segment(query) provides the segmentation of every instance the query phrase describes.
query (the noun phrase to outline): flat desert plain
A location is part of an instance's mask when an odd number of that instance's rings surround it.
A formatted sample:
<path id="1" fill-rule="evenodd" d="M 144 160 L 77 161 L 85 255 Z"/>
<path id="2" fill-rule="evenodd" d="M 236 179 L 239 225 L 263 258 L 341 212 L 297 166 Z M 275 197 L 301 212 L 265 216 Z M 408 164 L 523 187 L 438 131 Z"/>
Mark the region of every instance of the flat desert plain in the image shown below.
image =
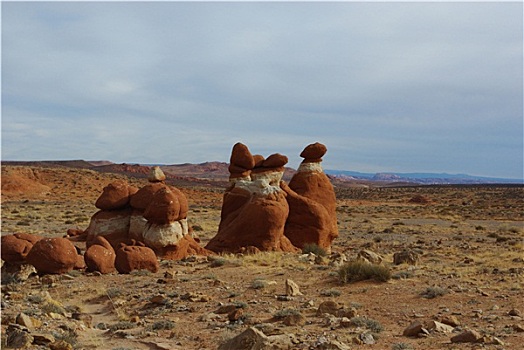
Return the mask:
<path id="1" fill-rule="evenodd" d="M 117 274 L 103 275 L 76 270 L 63 275 L 39 275 L 7 265 L 2 266 L 1 305 L 2 349 L 16 341 L 15 335 L 23 333 L 29 349 L 216 349 L 252 326 L 271 338 L 280 335 L 292 340 L 290 349 L 522 349 L 524 345 L 524 253 L 524 188 L 520 186 L 497 186 L 355 187 L 336 185 L 339 236 L 333 243 L 331 254 L 286 254 L 270 252 L 251 255 L 224 255 L 208 257 L 191 257 L 181 261 L 160 260 L 159 272 L 137 271 L 127 275 Z M 146 185 L 148 179 L 69 168 L 45 168 L 2 165 L 1 235 L 23 232 L 50 237 L 64 236 L 68 228 L 85 229 L 96 210 L 94 203 L 105 185 L 118 178 L 138 186 Z M 219 184 L 168 180 L 187 196 L 190 206 L 188 221 L 204 246 L 216 233 L 220 220 L 224 178 Z M 365 280 L 344 284 L 342 260 L 353 261 L 362 250 L 378 253 L 391 276 L 387 281 Z M 393 264 L 393 254 L 409 249 L 420 257 L 416 264 Z M 476 331 L 482 337 L 474 342 L 456 343 L 450 339 L 468 330 Z M 325 301 L 333 301 L 335 307 L 346 311 L 345 317 L 317 311 Z M 403 336 L 405 329 L 418 320 L 426 330 L 414 336 Z M 286 279 L 295 282 L 301 295 L 286 295 Z M 430 328 L 433 321 L 453 323 L 453 329 Z M 74 242 L 81 249 L 85 249 L 85 242 Z"/>

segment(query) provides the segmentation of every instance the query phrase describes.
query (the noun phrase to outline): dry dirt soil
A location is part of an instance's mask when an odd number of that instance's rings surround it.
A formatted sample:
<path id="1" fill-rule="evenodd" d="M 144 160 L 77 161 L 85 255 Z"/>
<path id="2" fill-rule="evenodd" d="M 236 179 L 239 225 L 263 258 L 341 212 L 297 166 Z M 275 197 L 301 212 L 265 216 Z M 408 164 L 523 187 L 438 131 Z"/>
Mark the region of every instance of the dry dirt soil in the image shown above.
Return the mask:
<path id="1" fill-rule="evenodd" d="M 21 279 L 4 265 L 2 272 L 2 348 L 5 347 L 7 329 L 21 312 L 28 315 L 33 322 L 31 334 L 52 335 L 56 348 L 93 349 L 213 349 L 251 326 L 257 326 L 266 334 L 292 334 L 296 338 L 294 349 L 322 349 L 322 343 L 336 340 L 351 349 L 522 349 L 524 342 L 524 292 L 523 288 L 524 264 L 524 189 L 517 186 L 441 186 L 437 187 L 375 188 L 336 188 L 340 236 L 333 242 L 333 255 L 321 258 L 310 255 L 269 253 L 189 258 L 183 261 L 160 261 L 160 270 L 156 273 L 137 271 L 128 275 L 113 274 L 105 275 L 76 271 L 60 276 L 31 276 Z M 123 178 L 138 186 L 145 185 L 147 180 L 87 170 L 2 166 L 1 235 L 22 232 L 50 236 L 63 236 L 68 228 L 86 229 L 90 218 L 97 210 L 93 204 L 104 186 L 114 179 Z M 190 204 L 189 221 L 204 246 L 214 235 L 219 224 L 223 187 L 184 184 L 178 187 L 187 195 Z M 369 280 L 350 283 L 341 283 L 340 267 L 332 263 L 337 252 L 352 261 L 363 248 L 381 255 L 392 276 L 386 283 Z M 451 333 L 430 332 L 425 337 L 407 337 L 402 335 L 405 328 L 413 322 L 439 321 L 452 316 L 461 324 Z M 318 306 L 328 299 L 355 309 L 357 314 L 349 322 L 317 313 Z M 417 265 L 393 265 L 393 253 L 409 248 L 422 254 Z M 482 343 L 451 343 L 450 338 L 468 328 L 486 336 Z M 302 295 L 286 297 L 285 279 L 290 279 L 298 285 Z M 231 321 L 227 314 L 217 313 L 222 305 L 234 305 L 238 311 Z M 364 334 L 372 334 L 375 344 L 357 344 Z M 414 203 L 409 200 L 422 195 L 430 203 Z M 298 324 L 289 315 L 303 315 Z M 34 349 L 46 349 L 49 345 L 33 345 Z M 75 242 L 83 250 L 82 242 Z"/>

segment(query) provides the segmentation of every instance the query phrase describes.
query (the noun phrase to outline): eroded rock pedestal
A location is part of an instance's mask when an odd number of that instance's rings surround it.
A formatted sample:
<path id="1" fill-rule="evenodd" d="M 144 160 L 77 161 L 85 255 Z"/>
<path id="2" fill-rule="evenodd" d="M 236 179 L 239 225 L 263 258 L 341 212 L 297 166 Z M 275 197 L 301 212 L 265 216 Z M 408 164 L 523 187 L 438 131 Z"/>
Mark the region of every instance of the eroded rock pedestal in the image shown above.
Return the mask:
<path id="1" fill-rule="evenodd" d="M 336 211 L 336 198 L 334 189 L 328 177 L 323 171 L 321 164 L 322 158 L 327 151 L 325 145 L 318 143 L 308 145 L 300 155 L 304 159 L 287 187 L 284 183 L 282 187 L 287 194 L 287 200 L 290 208 L 285 228 L 285 234 L 294 246 L 302 249 L 306 244 L 315 244 L 329 252 L 331 251 L 331 243 L 338 235 Z"/>
<path id="2" fill-rule="evenodd" d="M 207 244 L 206 249 L 219 253 L 224 252 L 236 252 L 249 250 L 294 252 L 298 251 L 284 235 L 284 228 L 289 212 L 289 208 L 286 198 L 286 194 L 280 187 L 280 183 L 283 173 L 283 168 L 287 161 L 287 157 L 280 155 L 272 155 L 266 160 L 261 156 L 253 157 L 245 145 L 238 143 L 233 147 L 230 163 L 230 185 L 224 195 L 220 224 L 217 235 Z"/>
<path id="3" fill-rule="evenodd" d="M 159 167 L 153 167 L 148 178 L 149 184 L 139 189 L 133 187 L 122 181 L 115 181 L 107 186 L 95 204 L 101 210 L 92 217 L 89 226 L 86 230 L 88 248 L 92 245 L 97 237 L 102 235 L 117 252 L 123 243 L 126 246 L 137 246 L 133 242 L 142 242 L 149 248 L 153 249 L 156 254 L 167 259 L 182 259 L 190 255 L 207 255 L 211 253 L 201 247 L 190 234 L 187 222 L 188 204 L 187 199 L 181 191 L 165 183 L 165 175 Z M 106 263 L 101 261 L 97 264 L 94 260 L 92 266 L 102 266 Z M 130 248 L 127 250 L 139 250 L 139 248 Z M 99 241 L 98 245 L 103 246 Z"/>

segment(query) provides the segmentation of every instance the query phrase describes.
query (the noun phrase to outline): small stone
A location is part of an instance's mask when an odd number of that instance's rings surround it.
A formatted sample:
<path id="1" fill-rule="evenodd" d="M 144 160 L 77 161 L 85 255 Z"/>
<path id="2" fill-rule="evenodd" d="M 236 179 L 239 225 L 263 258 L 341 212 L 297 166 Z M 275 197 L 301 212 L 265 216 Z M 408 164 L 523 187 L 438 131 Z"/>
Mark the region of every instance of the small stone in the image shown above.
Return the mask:
<path id="1" fill-rule="evenodd" d="M 306 321 L 306 319 L 303 315 L 299 314 L 292 314 L 284 317 L 283 322 L 286 326 L 301 326 L 305 325 Z"/>
<path id="2" fill-rule="evenodd" d="M 457 318 L 456 316 L 450 315 L 448 316 L 444 316 L 441 320 L 442 323 L 450 326 L 455 327 L 460 326 L 461 323 L 460 322 Z"/>
<path id="3" fill-rule="evenodd" d="M 515 332 L 520 332 L 518 333 L 524 332 L 524 326 L 523 326 L 519 324 L 516 324 L 511 327 Z"/>
<path id="4" fill-rule="evenodd" d="M 522 315 L 521 311 L 519 309 L 515 309 L 515 308 L 511 310 L 508 313 L 509 316 L 516 316 L 521 317 Z"/>
<path id="5" fill-rule="evenodd" d="M 237 309 L 235 305 L 229 304 L 231 305 L 224 305 L 220 307 L 215 311 L 213 312 L 216 314 L 228 314 L 232 312 Z"/>
<path id="6" fill-rule="evenodd" d="M 6 344 L 8 348 L 30 348 L 34 340 L 33 336 L 31 335 L 25 330 L 18 325 L 9 325 L 6 331 L 7 337 Z"/>
<path id="7" fill-rule="evenodd" d="M 157 296 L 153 296 L 150 300 L 151 303 L 159 305 L 165 305 L 168 301 L 168 299 L 162 295 L 155 295 Z"/>
<path id="8" fill-rule="evenodd" d="M 337 315 L 337 313 L 340 307 L 339 306 L 337 302 L 331 301 L 327 300 L 329 301 L 325 301 L 320 304 L 317 310 L 317 316 L 320 316 L 325 313 L 333 315 Z"/>
<path id="9" fill-rule="evenodd" d="M 23 313 L 21 313 L 17 316 L 16 321 L 16 323 L 20 325 L 24 326 L 28 329 L 31 330 L 35 328 L 32 321 L 31 317 Z"/>
<path id="10" fill-rule="evenodd" d="M 316 265 L 320 265 L 325 266 L 329 264 L 330 262 L 329 258 L 325 256 L 316 256 L 314 262 Z"/>
<path id="11" fill-rule="evenodd" d="M 479 341 L 482 337 L 479 333 L 473 330 L 467 330 L 462 333 L 455 336 L 451 338 L 451 342 L 454 343 L 474 343 Z"/>
<path id="12" fill-rule="evenodd" d="M 285 295 L 279 295 L 276 297 L 278 301 L 291 301 L 295 299 L 291 296 Z"/>
<path id="13" fill-rule="evenodd" d="M 434 332 L 443 333 L 449 333 L 453 332 L 454 328 L 454 327 L 451 326 L 440 322 L 435 321 L 431 321 L 427 324 L 426 328 L 431 331 L 432 329 Z"/>
<path id="14" fill-rule="evenodd" d="M 140 317 L 136 315 L 137 316 L 134 316 L 130 317 L 130 322 L 134 323 L 138 323 L 140 321 Z"/>
<path id="15" fill-rule="evenodd" d="M 336 316 L 339 317 L 353 318 L 358 316 L 358 310 L 352 307 L 350 308 L 345 308 L 338 310 Z"/>
<path id="16" fill-rule="evenodd" d="M 34 339 L 33 343 L 39 345 L 44 345 L 44 346 L 55 342 L 55 339 L 51 334 L 37 333 L 32 334 L 32 335 Z"/>
<path id="17" fill-rule="evenodd" d="M 286 291 L 286 295 L 289 296 L 299 296 L 304 295 L 300 292 L 299 287 L 295 282 L 290 279 L 286 279 L 285 283 Z"/>
<path id="18" fill-rule="evenodd" d="M 239 308 L 232 311 L 228 314 L 228 318 L 230 322 L 235 322 L 241 319 L 243 315 L 244 314 L 243 309 Z"/>
<path id="19" fill-rule="evenodd" d="M 421 322 L 419 321 L 413 321 L 408 327 L 404 329 L 403 334 L 405 336 L 415 336 L 419 334 L 423 328 L 423 326 Z"/>
<path id="20" fill-rule="evenodd" d="M 49 344 L 49 348 L 52 350 L 73 350 L 73 346 L 69 343 L 63 340 L 62 340 Z"/>
<path id="21" fill-rule="evenodd" d="M 363 344 L 375 344 L 375 340 L 372 334 L 368 333 L 363 333 L 359 335 L 359 337 Z"/>

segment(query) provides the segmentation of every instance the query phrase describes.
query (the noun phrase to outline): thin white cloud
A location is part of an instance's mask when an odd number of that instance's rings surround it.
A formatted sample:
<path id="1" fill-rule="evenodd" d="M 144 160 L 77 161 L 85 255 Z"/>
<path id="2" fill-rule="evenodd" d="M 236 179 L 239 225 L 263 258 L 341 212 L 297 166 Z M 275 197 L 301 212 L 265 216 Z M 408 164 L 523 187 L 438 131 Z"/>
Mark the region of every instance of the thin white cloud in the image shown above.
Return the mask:
<path id="1" fill-rule="evenodd" d="M 257 153 L 285 153 L 296 164 L 302 147 L 317 140 L 329 146 L 324 165 L 358 171 L 353 167 L 414 171 L 426 169 L 514 177 L 522 176 L 522 3 L 364 3 L 346 2 L 324 3 L 101 2 L 2 3 L 2 157 L 14 159 L 78 158 L 167 163 L 228 160 L 232 145 L 241 139 Z"/>

